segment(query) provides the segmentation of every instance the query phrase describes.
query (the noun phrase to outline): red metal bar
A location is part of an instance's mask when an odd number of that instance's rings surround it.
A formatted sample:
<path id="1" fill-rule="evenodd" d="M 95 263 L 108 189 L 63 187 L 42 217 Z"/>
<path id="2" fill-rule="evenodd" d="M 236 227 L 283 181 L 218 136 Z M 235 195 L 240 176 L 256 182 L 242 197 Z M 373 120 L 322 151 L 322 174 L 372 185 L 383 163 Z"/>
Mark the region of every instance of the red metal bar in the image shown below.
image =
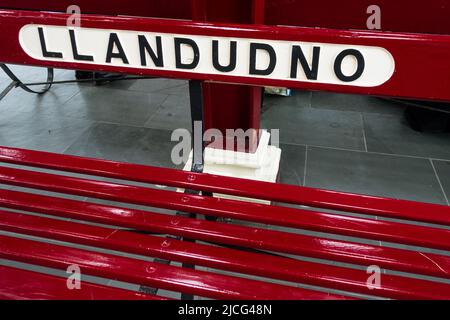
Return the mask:
<path id="1" fill-rule="evenodd" d="M 388 241 L 420 246 L 429 246 L 439 249 L 449 250 L 449 242 L 442 239 L 448 239 L 450 234 L 449 230 L 434 228 L 426 228 L 418 226 L 339 215 L 278 206 L 274 206 L 208 197 L 197 195 L 189 195 L 176 192 L 84 179 L 16 169 L 3 167 L 0 171 L 0 182 L 11 185 L 97 198 L 182 211 L 268 224 L 332 233 L 378 240 Z M 8 197 L 3 202 L 8 203 Z M 411 235 L 410 231 L 416 233 Z"/>
<path id="2" fill-rule="evenodd" d="M 429 290 L 443 292 L 450 290 L 450 286 L 443 284 L 437 284 L 419 280 L 387 275 L 383 276 L 382 287 L 376 290 L 370 289 L 367 285 L 367 275 L 365 271 L 346 269 L 320 264 L 275 257 L 270 255 L 254 254 L 236 250 L 226 249 L 161 238 L 120 230 L 114 230 L 82 224 L 20 214 L 0 211 L 0 230 L 24 234 L 116 250 L 165 259 L 186 263 L 271 278 L 314 285 L 323 287 L 396 299 L 419 299 L 430 294 Z"/>
<path id="3" fill-rule="evenodd" d="M 66 12 L 69 6 L 75 5 L 79 6 L 83 14 L 94 14 L 111 15 L 116 16 L 121 15 L 155 17 L 177 19 L 191 19 L 190 8 L 190 0 L 134 0 L 132 6 L 122 0 L 111 0 L 107 1 L 101 0 L 60 0 L 56 1 L 52 0 L 0 0 L 0 8 L 19 9 L 23 10 L 44 11 Z"/>
<path id="4" fill-rule="evenodd" d="M 396 63 L 396 70 L 391 79 L 382 85 L 375 87 L 365 87 L 347 86 L 279 80 L 264 78 L 256 78 L 171 71 L 144 69 L 136 69 L 75 63 L 39 61 L 28 56 L 22 49 L 18 40 L 19 31 L 25 25 L 30 23 L 62 26 L 66 25 L 67 14 L 49 13 L 2 10 L 0 14 L 0 26 L 4 31 L 0 36 L 0 41 L 9 45 L 0 49 L 0 61 L 10 63 L 49 66 L 74 69 L 87 69 L 139 74 L 155 75 L 165 77 L 183 78 L 261 86 L 274 86 L 377 95 L 426 99 L 436 99 L 450 101 L 450 77 L 450 63 L 447 56 L 450 51 L 450 36 L 444 35 L 414 34 L 360 31 L 344 31 L 328 29 L 282 27 L 267 26 L 195 23 L 186 21 L 151 19 L 147 18 L 83 16 L 83 27 L 110 29 L 112 23 L 116 29 L 160 32 L 174 34 L 197 35 L 280 40 L 304 42 L 334 43 L 348 45 L 378 46 L 386 49 L 392 54 Z"/>
<path id="5" fill-rule="evenodd" d="M 245 131 L 249 129 L 254 129 L 253 133 L 244 150 L 239 150 L 234 140 L 224 138 L 222 142 L 223 149 L 229 149 L 241 152 L 247 151 L 252 153 L 256 152 L 259 141 L 260 117 L 262 102 L 262 88 L 238 85 L 226 84 L 210 83 L 204 82 L 203 87 L 204 121 L 205 130 L 212 129 L 216 129 L 221 131 L 223 137 L 226 137 L 226 129 L 242 129 Z M 219 2 L 212 0 L 192 0 L 192 20 L 199 22 L 245 23 L 248 24 L 254 23 L 256 19 L 261 19 L 261 15 L 265 11 L 263 6 L 253 6 L 254 0 L 230 0 Z"/>
<path id="6" fill-rule="evenodd" d="M 0 300 L 168 300 L 164 298 L 126 290 L 98 285 L 83 281 L 82 285 L 79 290 L 69 290 L 67 287 L 67 279 L 49 275 L 4 266 L 0 266 Z"/>
<path id="7" fill-rule="evenodd" d="M 450 207 L 403 200 L 397 200 L 364 195 L 359 195 L 334 191 L 321 190 L 288 185 L 276 184 L 204 174 L 191 173 L 165 168 L 160 168 L 93 159 L 5 147 L 0 147 L 0 161 L 9 163 L 26 165 L 43 168 L 59 170 L 141 182 L 217 193 L 289 203 L 321 208 L 339 210 L 409 220 L 413 220 L 446 225 L 450 225 Z"/>
<path id="8" fill-rule="evenodd" d="M 59 269 L 64 269 L 73 264 L 77 264 L 84 274 L 115 279 L 122 281 L 207 297 L 215 299 L 283 300 L 348 299 L 344 297 L 287 286 L 266 283 L 257 281 L 182 268 L 169 266 L 116 256 L 108 254 L 104 254 L 39 242 L 4 236 L 0 236 L 0 257 L 16 261 L 36 264 Z"/>
<path id="9" fill-rule="evenodd" d="M 378 4 L 382 11 L 382 19 L 381 30 L 386 31 L 422 33 L 450 34 L 450 24 L 448 18 L 450 14 L 450 6 L 447 0 L 430 0 L 426 2 L 412 2 L 408 0 L 377 0 L 375 4 L 372 0 L 347 0 L 345 4 L 332 0 L 305 1 L 301 0 L 266 0 L 265 9 L 265 19 L 267 24 L 276 25 L 306 26 L 313 27 L 343 29 L 367 29 L 367 9 L 370 5 Z M 69 6 L 75 4 L 81 7 L 83 13 L 93 13 L 107 15 L 127 15 L 187 19 L 191 19 L 190 0 L 154 0 L 150 2 L 146 0 L 133 0 L 133 7 L 121 0 L 111 0 L 107 2 L 99 0 L 0 0 L 0 8 L 18 9 L 42 11 L 56 11 L 65 12 Z"/>
<path id="10" fill-rule="evenodd" d="M 421 274 L 425 274 L 438 277 L 448 278 L 450 273 L 450 258 L 446 256 L 381 247 L 328 239 L 324 239 L 290 233 L 219 223 L 198 220 L 172 216 L 144 211 L 109 206 L 51 197 L 4 190 L 0 190 L 0 203 L 4 207 L 93 222 L 156 233 L 167 234 L 204 241 L 258 249 L 338 261 L 366 266 L 371 265 L 377 265 L 383 268 Z"/>
<path id="11" fill-rule="evenodd" d="M 450 22 L 448 18 L 450 14 L 450 6 L 447 0 L 432 0 L 424 2 L 405 0 L 347 0 L 343 6 L 340 1 L 328 0 L 307 1 L 299 0 L 267 0 L 266 11 L 266 23 L 276 25 L 287 25 L 342 29 L 367 29 L 367 20 L 369 16 L 366 9 L 373 4 L 378 5 L 381 10 L 381 31 L 387 31 L 421 33 L 450 34 Z"/>
<path id="12" fill-rule="evenodd" d="M 252 16 L 253 23 L 258 24 L 264 24 L 265 22 L 266 13 L 265 11 L 267 0 L 252 0 L 253 18 Z"/>

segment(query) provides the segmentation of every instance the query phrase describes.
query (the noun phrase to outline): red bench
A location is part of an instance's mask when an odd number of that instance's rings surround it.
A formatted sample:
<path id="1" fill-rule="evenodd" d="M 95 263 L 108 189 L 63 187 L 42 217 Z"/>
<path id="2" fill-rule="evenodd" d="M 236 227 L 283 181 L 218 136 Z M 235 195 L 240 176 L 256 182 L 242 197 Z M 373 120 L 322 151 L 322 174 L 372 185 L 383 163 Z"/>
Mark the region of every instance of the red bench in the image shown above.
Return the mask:
<path id="1" fill-rule="evenodd" d="M 367 297 L 402 299 L 450 299 L 450 207 L 223 177 L 138 165 L 0 147 L 0 162 L 18 166 L 0 166 L 0 183 L 9 186 L 0 190 L 0 257 L 0 299 L 164 299 L 160 289 L 182 293 L 182 298 L 203 297 L 221 299 L 349 299 Z M 409 24 L 413 19 L 401 13 L 384 0 L 382 6 L 392 14 L 387 28 L 396 32 L 366 31 L 352 20 L 361 10 L 359 2 L 345 8 L 347 18 L 336 22 L 327 15 L 337 10 L 326 10 L 320 16 L 306 14 L 303 2 L 295 1 L 280 7 L 276 1 L 246 1 L 249 11 L 241 10 L 242 0 L 222 2 L 224 8 L 250 17 L 215 18 L 221 7 L 206 6 L 206 1 L 164 2 L 164 6 L 141 1 L 132 6 L 114 0 L 106 7 L 96 1 L 77 0 L 83 10 L 82 28 L 71 28 L 71 16 L 63 13 L 72 1 L 34 1 L 3 1 L 0 5 L 0 41 L 9 45 L 0 46 L 0 62 L 84 70 L 113 72 L 204 81 L 204 105 L 191 96 L 191 101 L 211 119 L 211 111 L 226 110 L 210 121 L 230 129 L 226 120 L 234 119 L 246 112 L 246 127 L 259 127 L 260 90 L 221 91 L 224 83 L 259 86 L 281 86 L 302 89 L 449 101 L 450 40 L 448 24 L 438 18 L 449 9 L 441 5 L 429 5 L 428 16 L 418 7 L 413 12 L 413 17 L 432 17 L 431 25 Z M 251 43 L 250 59 L 233 71 L 233 55 L 229 53 L 230 69 L 214 62 L 214 41 L 204 46 L 204 37 L 231 44 L 230 37 L 242 48 Z M 95 283 L 91 278 L 83 279 L 81 290 L 68 290 L 66 278 L 57 275 L 74 265 L 78 266 L 83 275 L 141 285 L 140 292 Z M 211 193 L 271 201 L 271 205 L 210 197 Z M 169 41 L 175 33 L 199 53 L 181 55 L 181 42 Z M 262 50 L 270 54 L 267 70 L 257 69 L 257 52 Z M 343 74 L 343 60 L 350 55 L 355 58 L 355 75 Z M 213 60 L 200 70 L 186 61 L 199 63 L 209 57 Z M 389 270 L 379 276 L 381 283 L 371 283 L 374 270 Z M 172 191 L 161 186 L 196 191 L 183 193 Z M 157 40 L 164 42 L 158 55 L 150 50 L 158 51 Z M 132 41 L 121 41 L 130 34 L 135 34 Z M 314 59 L 325 67 L 320 73 Z M 84 46 L 77 40 L 90 38 Z M 16 79 L 8 89 L 21 84 Z M 248 102 L 243 109 L 238 99 Z M 50 273 L 41 267 L 57 269 Z M 40 192 L 24 191 L 19 186 Z"/>
<path id="2" fill-rule="evenodd" d="M 0 230 L 10 232 L 0 236 L 0 257 L 9 260 L 63 270 L 74 264 L 79 266 L 83 275 L 95 276 L 203 297 L 225 299 L 348 299 L 353 295 L 334 291 L 330 294 L 328 289 L 385 298 L 404 299 L 450 299 L 450 285 L 444 282 L 450 278 L 450 257 L 421 250 L 414 251 L 327 238 L 295 231 L 299 229 L 442 250 L 450 249 L 450 212 L 450 207 L 244 180 L 137 165 L 2 147 L 0 153 L 0 162 L 31 167 L 1 166 L 0 182 L 7 185 L 120 202 L 121 206 L 115 206 L 6 189 L 0 191 Z M 0 298 L 36 298 L 155 299 L 154 295 L 131 292 L 83 282 L 82 292 L 68 290 L 64 278 L 1 267 L 0 272 Z M 182 263 L 183 267 L 98 252 L 18 237 L 18 234 L 111 250 Z M 174 187 L 282 202 L 305 207 L 258 204 L 169 191 L 153 185 Z M 381 274 L 381 287 L 373 289 L 366 283 L 370 276 L 364 268 L 373 266 L 406 273 L 401 275 Z M 273 228 L 244 226 L 232 223 L 205 221 L 198 214 L 269 225 Z M 364 267 L 356 269 L 293 258 L 292 255 L 348 263 Z M 128 208 L 123 204 L 148 206 L 167 210 L 167 214 Z M 402 220 L 393 222 L 363 216 L 347 215 L 343 212 L 374 215 Z M 190 217 L 170 214 L 170 210 L 196 214 Z M 420 280 L 408 274 L 431 276 L 431 280 Z M 437 226 L 412 225 L 411 221 L 433 223 Z M 54 172 L 37 172 L 36 168 L 58 170 Z M 296 284 L 313 285 L 313 289 L 300 288 Z M 340 212 L 329 213 L 320 209 L 332 209 Z M 209 269 L 227 271 L 226 275 Z M 253 281 L 242 276 L 259 277 Z M 12 208 L 26 213 L 10 212 Z M 70 218 L 70 222 L 54 218 Z M 138 186 L 132 181 L 148 184 Z M 38 213 L 46 216 L 31 215 L 27 213 Z"/>

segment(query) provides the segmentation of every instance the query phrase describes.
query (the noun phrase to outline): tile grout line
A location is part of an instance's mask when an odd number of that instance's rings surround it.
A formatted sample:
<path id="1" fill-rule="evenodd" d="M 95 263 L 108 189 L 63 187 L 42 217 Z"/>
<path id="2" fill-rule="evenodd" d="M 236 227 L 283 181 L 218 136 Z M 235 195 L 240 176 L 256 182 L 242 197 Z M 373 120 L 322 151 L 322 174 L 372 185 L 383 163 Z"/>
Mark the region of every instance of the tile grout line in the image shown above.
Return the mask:
<path id="1" fill-rule="evenodd" d="M 305 160 L 304 169 L 303 182 L 303 186 L 306 186 L 306 178 L 307 170 L 308 154 L 308 146 L 306 146 L 305 153 Z"/>
<path id="2" fill-rule="evenodd" d="M 309 108 L 312 108 L 313 92 L 311 91 L 310 91 L 309 104 Z"/>
<path id="3" fill-rule="evenodd" d="M 448 162 L 450 161 L 450 159 L 432 158 L 422 157 L 418 156 L 414 156 L 402 154 L 393 154 L 369 151 L 366 153 L 371 154 L 389 156 L 393 156 L 400 157 L 418 159 L 427 160 L 431 159 L 435 161 L 439 161 Z M 331 150 L 343 151 L 354 152 L 360 152 L 358 153 L 364 152 L 364 150 L 360 150 L 343 148 L 335 147 L 331 147 L 315 145 L 307 145 L 314 148 L 328 149 Z M 293 146 L 298 146 L 303 147 L 307 146 L 306 144 L 283 142 L 280 141 L 280 144 L 283 144 Z"/>
<path id="4" fill-rule="evenodd" d="M 87 121 L 91 121 L 93 125 L 94 124 L 99 124 L 103 123 L 104 124 L 117 125 L 136 128 L 152 129 L 159 130 L 170 131 L 174 131 L 171 129 L 161 129 L 149 127 L 145 125 L 145 123 L 142 125 L 127 123 L 116 122 L 104 120 L 91 120 L 87 118 L 68 115 L 59 116 L 68 120 L 73 119 Z M 171 94 L 166 94 L 167 96 L 163 101 L 162 103 L 157 106 L 157 111 L 156 109 L 155 113 L 158 112 Z M 77 92 L 72 96 L 65 102 L 60 105 L 63 106 L 66 104 L 81 92 Z M 151 115 L 150 114 L 150 118 L 145 122 L 151 121 L 154 118 L 155 114 Z M 29 113 L 29 111 L 18 111 L 18 113 L 25 114 Z M 51 115 L 49 114 L 44 114 L 41 116 L 47 117 L 51 117 Z"/>
<path id="5" fill-rule="evenodd" d="M 89 134 L 88 138 L 90 137 L 91 133 L 92 132 L 90 132 L 93 127 L 94 126 L 98 124 L 99 123 L 95 121 L 89 125 L 86 129 L 82 131 L 82 133 L 67 146 L 62 153 L 62 154 L 66 154 L 71 147 L 73 145 L 85 134 L 88 132 L 89 132 Z"/>
<path id="6" fill-rule="evenodd" d="M 131 93 L 141 93 L 149 95 L 155 94 L 159 94 L 164 95 L 171 94 L 178 95 L 174 93 L 163 93 L 160 91 L 173 89 L 184 86 L 186 84 L 180 84 L 172 87 L 162 88 L 155 91 L 150 91 L 137 90 L 133 90 L 129 88 L 125 89 L 125 88 L 106 86 L 108 85 L 102 86 L 101 87 L 102 89 L 109 90 L 116 90 Z M 84 86 L 81 88 L 95 88 L 99 86 L 97 86 Z M 133 81 L 137 81 L 146 80 L 152 80 L 150 79 L 137 79 Z"/>
<path id="7" fill-rule="evenodd" d="M 72 95 L 65 101 L 59 106 L 60 108 L 66 105 L 67 104 L 82 92 L 82 87 L 78 87 L 78 91 L 76 92 Z"/>
<path id="8" fill-rule="evenodd" d="M 450 203 L 448 198 L 444 189 L 440 178 L 439 177 L 433 161 L 432 159 L 429 159 L 430 162 L 434 172 L 437 180 L 440 186 L 442 192 L 444 196 L 444 198 L 448 206 L 450 206 Z"/>
<path id="9" fill-rule="evenodd" d="M 158 112 L 164 110 L 163 106 L 168 99 L 169 99 L 170 95 L 171 94 L 167 94 L 165 98 L 163 100 L 157 107 L 154 112 L 150 115 L 148 119 L 144 122 L 143 127 L 146 127 L 146 124 L 156 118 Z"/>
<path id="10" fill-rule="evenodd" d="M 360 115 L 362 123 L 363 140 L 364 142 L 365 151 L 368 152 L 368 148 L 367 143 L 365 127 L 364 118 L 363 114 L 361 113 Z"/>
<path id="11" fill-rule="evenodd" d="M 71 96 L 67 98 L 67 100 L 60 104 L 59 107 L 63 107 L 65 105 L 70 101 L 76 96 L 81 93 L 81 90 L 79 90 L 71 95 Z M 61 117 L 63 118 L 70 119 L 74 119 L 90 121 L 91 120 L 83 118 L 68 116 L 65 115 Z M 18 110 L 17 112 L 21 114 L 31 114 L 32 117 L 33 116 L 35 115 L 30 113 L 30 111 L 22 111 Z M 45 113 L 41 115 L 45 117 L 49 117 L 52 115 L 48 114 L 45 114 Z"/>

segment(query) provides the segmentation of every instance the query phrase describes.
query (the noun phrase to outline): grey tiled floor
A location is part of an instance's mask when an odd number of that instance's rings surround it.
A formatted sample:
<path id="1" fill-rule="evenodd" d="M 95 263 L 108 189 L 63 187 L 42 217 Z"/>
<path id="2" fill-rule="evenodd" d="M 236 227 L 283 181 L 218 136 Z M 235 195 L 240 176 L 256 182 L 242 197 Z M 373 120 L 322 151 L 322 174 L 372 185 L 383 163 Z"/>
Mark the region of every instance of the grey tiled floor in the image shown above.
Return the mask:
<path id="1" fill-rule="evenodd" d="M 282 152 L 281 179 L 284 183 L 442 204 L 447 206 L 450 195 L 450 134 L 423 134 L 413 131 L 404 123 L 402 106 L 388 101 L 370 97 L 313 92 L 296 92 L 293 97 L 266 97 L 262 118 L 263 127 L 270 129 L 279 129 Z M 163 79 L 147 79 L 145 80 L 116 82 L 100 87 L 83 84 L 57 85 L 46 95 L 36 96 L 15 88 L 0 104 L 0 145 L 70 154 L 165 167 L 174 167 L 170 160 L 170 153 L 175 143 L 170 140 L 172 130 L 179 128 L 190 128 L 188 90 L 186 81 Z M 15 71 L 27 81 L 41 81 L 45 79 L 45 71 L 33 68 L 15 67 Z M 73 72 L 57 70 L 55 80 L 65 80 L 73 78 Z M 6 87 L 8 82 L 7 76 L 0 74 L 0 86 Z"/>
<path id="2" fill-rule="evenodd" d="M 360 113 L 344 111 L 327 110 L 312 108 L 302 108 L 297 105 L 291 105 L 287 103 L 273 106 L 263 114 L 263 125 L 267 128 L 275 128 L 280 129 L 280 142 L 299 145 L 312 145 L 328 147 L 335 147 L 363 151 L 365 147 L 363 135 L 363 124 Z M 286 103 L 290 98 L 286 98 Z"/>
<path id="3" fill-rule="evenodd" d="M 280 128 L 280 139 L 283 151 L 281 167 L 281 182 L 321 188 L 441 204 L 448 204 L 450 184 L 450 134 L 438 134 L 420 133 L 413 130 L 404 122 L 402 105 L 373 97 L 315 92 L 297 92 L 291 98 L 275 97 L 268 97 L 263 112 L 263 126 L 267 128 Z"/>
<path id="4" fill-rule="evenodd" d="M 427 158 L 441 159 L 450 160 L 450 134 L 425 134 L 411 130 L 405 122 L 402 117 L 396 117 L 384 115 L 364 114 L 365 132 L 369 151 L 399 155 L 406 155 Z"/>
<path id="5" fill-rule="evenodd" d="M 292 98 L 266 96 L 262 117 L 263 128 L 280 129 L 280 139 L 283 152 L 281 170 L 282 181 L 286 183 L 436 203 L 447 204 L 449 193 L 450 134 L 426 134 L 412 131 L 403 119 L 403 107 L 399 104 L 372 97 L 316 92 L 305 92 L 297 91 Z M 170 141 L 171 132 L 177 128 L 190 128 L 188 90 L 186 81 L 165 79 L 147 79 L 136 81 L 121 81 L 98 87 L 87 84 L 56 85 L 44 96 L 36 96 L 15 88 L 0 104 L 2 115 L 0 122 L 0 144 L 4 145 L 167 167 L 171 167 L 170 152 L 176 142 Z M 45 69 L 13 66 L 13 70 L 26 81 L 40 81 L 45 79 Z M 73 71 L 56 70 L 56 80 L 65 80 L 73 78 Z M 6 75 L 0 74 L 0 84 L 6 86 L 8 82 Z"/>
<path id="6" fill-rule="evenodd" d="M 446 162 L 447 161 L 436 161 L 432 163 L 435 167 L 437 174 L 442 185 L 442 186 L 447 198 L 447 200 L 450 199 L 450 161 Z"/>
<path id="7" fill-rule="evenodd" d="M 308 165 L 306 173 L 306 184 L 312 187 L 324 189 L 331 188 L 354 193 L 373 194 L 381 196 L 442 204 L 446 204 L 446 201 L 432 167 L 428 159 L 397 157 L 397 156 L 338 150 L 331 150 L 315 147 L 308 147 Z"/>

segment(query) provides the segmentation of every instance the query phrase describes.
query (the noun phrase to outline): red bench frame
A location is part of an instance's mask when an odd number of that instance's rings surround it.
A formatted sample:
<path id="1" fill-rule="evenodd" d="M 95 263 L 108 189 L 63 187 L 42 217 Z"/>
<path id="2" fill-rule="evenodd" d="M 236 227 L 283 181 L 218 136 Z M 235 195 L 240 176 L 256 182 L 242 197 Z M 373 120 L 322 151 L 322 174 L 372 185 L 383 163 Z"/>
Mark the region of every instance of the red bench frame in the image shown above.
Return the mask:
<path id="1" fill-rule="evenodd" d="M 22 27 L 29 24 L 60 26 L 66 26 L 69 15 L 60 13 L 7 10 L 0 10 L 0 27 L 4 30 L 0 35 L 0 42 L 9 44 L 0 48 L 0 59 L 4 63 L 22 64 L 77 69 L 87 69 L 143 75 L 147 75 L 259 86 L 274 86 L 304 89 L 333 91 L 359 94 L 450 101 L 450 80 L 448 76 L 450 69 L 448 54 L 450 50 L 450 35 L 401 33 L 352 30 L 353 31 L 314 28 L 212 23 L 206 23 L 178 20 L 148 18 L 83 15 L 83 27 L 88 28 L 110 29 L 112 23 L 115 30 L 131 30 L 192 35 L 277 40 L 370 46 L 386 48 L 393 56 L 396 64 L 393 76 L 384 84 L 374 87 L 347 86 L 309 82 L 296 82 L 272 79 L 270 77 L 258 78 L 231 76 L 224 74 L 215 75 L 187 72 L 152 69 L 133 69 L 109 65 L 89 65 L 81 63 L 36 60 L 26 54 L 19 43 L 18 35 Z"/>
<path id="2" fill-rule="evenodd" d="M 29 168 L 0 167 L 0 182 L 7 185 L 54 192 L 189 213 L 187 217 L 134 209 L 7 189 L 0 189 L 0 230 L 14 233 L 0 236 L 0 258 L 30 264 L 64 270 L 70 265 L 78 264 L 83 274 L 210 298 L 227 299 L 351 299 L 355 294 L 398 299 L 450 299 L 450 285 L 437 279 L 449 280 L 450 256 L 421 249 L 397 249 L 392 247 L 363 244 L 355 240 L 334 240 L 327 237 L 311 236 L 297 229 L 440 250 L 450 251 L 450 207 L 415 202 L 222 177 L 176 170 L 1 147 L 0 162 L 24 166 Z M 299 88 L 450 101 L 450 61 L 447 57 L 450 50 L 450 35 L 417 34 L 247 25 L 213 24 L 161 19 L 85 15 L 83 21 L 83 27 L 109 28 L 112 22 L 115 29 L 165 32 L 183 34 L 381 46 L 387 48 L 393 55 L 396 62 L 396 72 L 390 80 L 381 86 L 368 88 L 307 83 L 288 83 L 267 78 L 259 79 L 149 70 L 137 70 L 91 65 L 89 69 L 252 85 L 291 86 Z M 84 282 L 82 291 L 68 290 L 64 278 L 2 266 L 0 274 L 0 298 L 35 299 L 162 299 L 152 294 L 138 293 Z M 27 24 L 65 25 L 68 16 L 60 13 L 0 10 L 0 42 L 9 44 L 0 48 L 0 62 L 78 69 L 87 65 L 71 63 L 37 61 L 25 54 L 18 43 L 18 31 Z M 105 253 L 21 238 L 17 234 L 124 252 L 183 263 L 178 267 Z M 242 201 L 217 199 L 206 195 L 188 194 L 132 184 L 137 182 L 286 203 L 297 207 L 258 204 Z M 373 265 L 407 274 L 382 274 L 381 288 L 371 289 L 367 284 L 368 274 L 364 268 Z M 199 214 L 285 228 L 278 231 L 199 219 Z M 290 255 L 314 258 L 358 265 L 360 269 L 294 259 Z M 193 269 L 193 265 L 256 277 L 257 280 Z M 420 281 L 408 274 L 435 277 Z M 60 172 L 38 172 L 35 168 L 55 170 Z M 79 221 L 99 223 L 113 227 L 85 224 Z M 300 288 L 296 284 L 311 285 L 319 288 Z M 410 222 L 430 223 L 435 225 L 417 225 Z M 90 175 L 70 177 L 66 173 Z M 398 220 L 376 220 L 374 216 Z M 432 55 L 434 59 L 424 59 L 424 54 Z M 121 181 L 104 181 L 104 177 Z M 42 217 L 27 213 L 46 214 Z M 23 281 L 25 276 L 32 280 Z M 24 210 L 20 213 L 10 210 Z"/>

